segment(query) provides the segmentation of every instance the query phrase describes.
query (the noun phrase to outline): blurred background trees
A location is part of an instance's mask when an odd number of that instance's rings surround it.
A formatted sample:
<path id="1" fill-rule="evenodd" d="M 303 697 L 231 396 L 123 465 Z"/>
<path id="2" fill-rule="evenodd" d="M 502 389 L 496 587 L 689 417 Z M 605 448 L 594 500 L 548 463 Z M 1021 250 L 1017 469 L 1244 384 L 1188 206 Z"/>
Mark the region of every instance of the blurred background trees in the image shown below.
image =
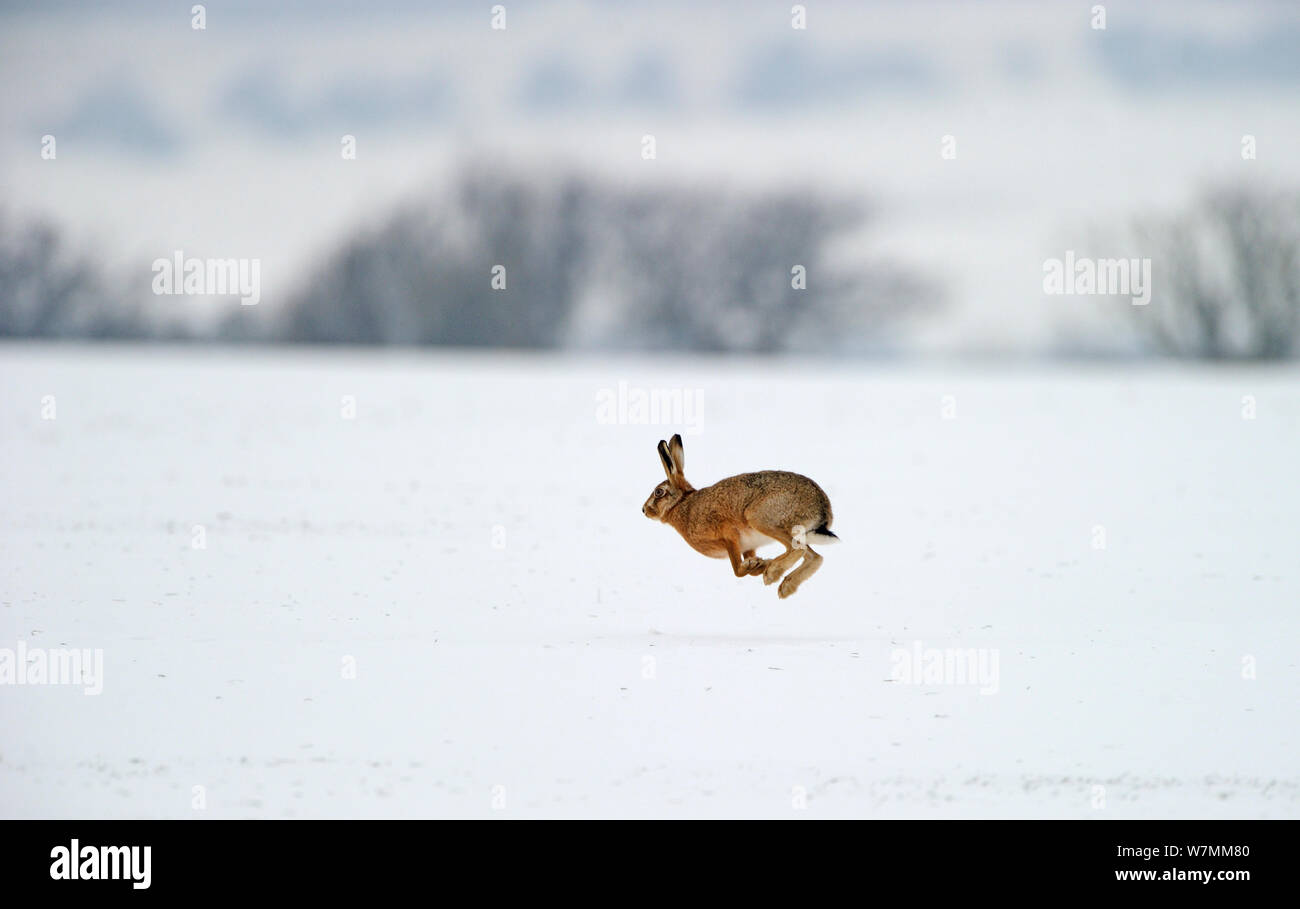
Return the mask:
<path id="1" fill-rule="evenodd" d="M 474 169 L 462 173 L 445 192 L 405 206 L 377 230 L 354 237 L 328 257 L 295 295 L 274 334 L 282 340 L 359 343 L 769 353 L 803 348 L 844 353 L 886 343 L 889 330 L 902 318 L 931 308 L 939 290 L 902 268 L 836 259 L 835 245 L 861 230 L 868 218 L 864 206 L 793 191 L 755 193 L 698 186 L 621 187 L 574 175 L 535 179 Z M 805 289 L 796 289 L 795 266 L 802 266 Z"/>
<path id="2" fill-rule="evenodd" d="M 1187 210 L 1164 217 L 1138 219 L 1133 225 L 1128 245 L 1153 260 L 1153 299 L 1147 306 L 1127 306 L 1142 339 L 1157 351 L 1168 355 L 1209 359 L 1272 359 L 1293 356 L 1300 351 L 1300 194 L 1238 186 L 1220 186 L 1205 190 Z"/>
<path id="3" fill-rule="evenodd" d="M 54 226 L 43 222 L 22 222 L 0 210 L 0 337 L 67 338 L 122 338 L 146 336 L 149 330 L 139 317 L 139 311 L 106 278 L 88 255 L 75 251 Z"/>
<path id="4" fill-rule="evenodd" d="M 52 226 L 0 219 L 0 333 L 11 337 L 177 339 L 218 341 L 566 349 L 776 353 L 791 350 L 854 354 L 888 347 L 891 329 L 904 319 L 932 309 L 940 298 L 937 286 L 901 267 L 861 259 L 861 232 L 869 219 L 864 205 L 791 190 L 758 192 L 700 186 L 624 187 L 574 174 L 533 177 L 475 167 L 463 171 L 440 190 L 405 204 L 374 228 L 361 229 L 315 262 L 288 298 L 228 311 L 218 319 L 181 321 L 182 309 L 156 304 L 143 271 L 132 281 L 110 280 L 88 255 L 76 253 Z"/>
<path id="5" fill-rule="evenodd" d="M 22 222 L 0 211 L 0 337 L 174 340 L 564 349 L 867 355 L 892 351 L 898 329 L 937 310 L 946 290 L 916 270 L 866 254 L 887 223 L 864 202 L 789 189 L 759 191 L 690 184 L 621 185 L 575 174 L 528 175 L 479 167 L 463 170 L 445 185 L 412 201 L 318 257 L 286 298 L 228 310 L 206 322 L 182 319 L 186 310 L 153 299 L 145 271 L 125 280 L 110 273 L 46 222 Z M 1097 356 L 1127 350 L 1123 335 L 1136 340 L 1136 352 L 1197 359 L 1276 359 L 1300 355 L 1300 192 L 1232 185 L 1208 188 L 1181 212 L 1135 218 L 1097 250 L 1152 259 L 1152 298 L 1144 307 L 1094 296 L 1084 315 L 1098 316 L 1122 306 L 1127 325 L 1111 324 L 1106 333 L 1073 332 L 1059 354 Z"/>

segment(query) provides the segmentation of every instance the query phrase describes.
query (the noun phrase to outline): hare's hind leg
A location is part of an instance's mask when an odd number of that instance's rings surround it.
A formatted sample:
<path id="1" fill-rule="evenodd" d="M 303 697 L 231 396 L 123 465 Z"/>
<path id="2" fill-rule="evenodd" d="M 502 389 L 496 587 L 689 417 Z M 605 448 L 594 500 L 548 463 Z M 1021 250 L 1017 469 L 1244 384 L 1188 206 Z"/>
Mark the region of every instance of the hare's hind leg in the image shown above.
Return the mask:
<path id="1" fill-rule="evenodd" d="M 763 575 L 763 584 L 776 584 L 792 565 L 800 560 L 801 550 L 794 548 L 794 538 L 783 528 L 776 524 L 762 522 L 749 525 L 769 540 L 774 540 L 785 547 L 785 551 L 773 559 L 757 559 L 763 564 L 761 570 L 755 571 L 755 575 Z"/>
<path id="2" fill-rule="evenodd" d="M 765 584 L 770 585 L 780 580 L 791 567 L 798 561 L 802 554 L 801 550 L 791 548 L 781 555 L 769 561 L 763 574 Z"/>
<path id="3" fill-rule="evenodd" d="M 805 546 L 802 550 L 793 550 L 793 552 L 803 555 L 803 564 L 783 580 L 778 590 L 779 597 L 783 599 L 795 593 L 803 581 L 818 570 L 824 558 L 808 547 Z"/>
<path id="4" fill-rule="evenodd" d="M 764 562 L 764 567 L 761 572 L 766 586 L 778 582 L 782 577 L 800 558 L 802 551 L 794 546 L 794 540 L 790 533 L 777 525 L 761 522 L 753 525 L 755 530 L 767 537 L 780 543 L 787 547 L 785 552 L 778 556 Z"/>

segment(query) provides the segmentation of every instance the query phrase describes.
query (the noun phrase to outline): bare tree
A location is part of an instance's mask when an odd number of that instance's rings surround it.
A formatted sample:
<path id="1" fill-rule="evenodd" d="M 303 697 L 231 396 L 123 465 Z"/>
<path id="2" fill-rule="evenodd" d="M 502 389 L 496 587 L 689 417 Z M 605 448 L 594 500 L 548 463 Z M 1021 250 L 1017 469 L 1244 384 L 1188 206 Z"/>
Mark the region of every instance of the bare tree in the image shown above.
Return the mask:
<path id="1" fill-rule="evenodd" d="M 156 304 L 138 273 L 107 282 L 100 264 L 74 253 L 52 227 L 0 223 L 0 336 L 295 342 L 774 353 L 783 351 L 858 354 L 887 346 L 892 327 L 938 302 L 937 287 L 903 268 L 862 257 L 861 227 L 870 221 L 865 206 L 813 192 L 732 190 L 696 185 L 629 187 L 578 175 L 529 177 L 479 166 L 461 173 L 442 190 L 407 204 L 374 229 L 363 230 L 321 261 L 282 309 L 264 316 L 240 310 L 208 323 L 193 323 Z"/>
<path id="2" fill-rule="evenodd" d="M 832 247 L 867 221 L 864 207 L 814 193 L 729 191 L 705 186 L 624 187 L 574 175 L 536 179 L 479 168 L 462 173 L 445 192 L 408 205 L 377 230 L 354 238 L 325 262 L 291 301 L 279 333 L 282 340 L 518 347 L 769 352 L 798 349 L 851 353 L 876 345 L 899 320 L 937 301 L 937 289 L 907 271 L 854 257 L 848 264 L 832 261 Z M 490 280 L 499 265 L 503 287 Z"/>
<path id="3" fill-rule="evenodd" d="M 1141 335 L 1162 352 L 1182 357 L 1265 359 L 1294 356 L 1300 349 L 1300 196 L 1292 192 L 1268 192 L 1244 187 L 1219 187 L 1205 192 L 1189 210 L 1169 218 L 1144 220 L 1134 224 L 1135 245 L 1152 259 L 1154 292 L 1149 305 L 1128 307 Z"/>
<path id="4" fill-rule="evenodd" d="M 43 222 L 21 223 L 0 213 L 0 337 L 79 338 L 83 339 L 145 337 L 151 334 L 137 307 L 129 306 L 123 294 L 104 277 L 99 267 L 88 257 L 73 251 L 55 228 Z"/>

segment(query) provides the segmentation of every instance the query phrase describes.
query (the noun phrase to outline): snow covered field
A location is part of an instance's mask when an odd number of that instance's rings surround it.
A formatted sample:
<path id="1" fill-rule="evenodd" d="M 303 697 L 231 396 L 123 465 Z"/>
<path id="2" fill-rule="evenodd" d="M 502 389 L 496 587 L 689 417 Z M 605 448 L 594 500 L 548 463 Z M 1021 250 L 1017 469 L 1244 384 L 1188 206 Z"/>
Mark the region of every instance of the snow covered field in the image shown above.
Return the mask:
<path id="1" fill-rule="evenodd" d="M 1294 369 L 1088 367 L 782 366 L 736 361 L 574 360 L 453 354 L 203 350 L 0 346 L 0 650 L 102 649 L 102 694 L 71 685 L 0 685 L 0 815 L 10 817 L 538 817 L 543 816 L 1300 817 L 1300 558 L 1300 374 Z M 671 529 L 642 518 L 639 506 L 663 476 L 653 446 L 678 429 L 685 435 L 687 476 L 698 486 L 740 471 L 782 467 L 809 474 L 830 493 L 841 542 L 793 599 L 693 552 Z M 617 403 L 620 385 L 629 408 L 638 392 L 678 393 L 696 408 L 667 425 L 645 425 Z M 924 676 L 934 650 L 974 655 L 983 677 Z"/>

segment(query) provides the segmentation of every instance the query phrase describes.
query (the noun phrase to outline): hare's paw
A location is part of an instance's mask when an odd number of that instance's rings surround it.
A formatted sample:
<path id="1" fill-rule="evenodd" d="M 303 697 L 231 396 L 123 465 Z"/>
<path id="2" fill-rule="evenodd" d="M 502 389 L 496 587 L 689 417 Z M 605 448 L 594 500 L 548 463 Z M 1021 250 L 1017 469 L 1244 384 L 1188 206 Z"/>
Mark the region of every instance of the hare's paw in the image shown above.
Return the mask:
<path id="1" fill-rule="evenodd" d="M 782 599 L 786 598 L 794 594 L 797 590 L 799 586 L 797 582 L 792 582 L 792 578 L 786 578 L 781 584 L 778 590 L 778 596 Z"/>
<path id="2" fill-rule="evenodd" d="M 750 576 L 764 574 L 768 564 L 768 560 L 756 557 L 751 557 L 741 564 L 745 574 Z"/>
<path id="3" fill-rule="evenodd" d="M 777 558 L 769 561 L 763 574 L 763 578 L 765 585 L 770 585 L 779 581 L 784 573 L 785 567 Z"/>

